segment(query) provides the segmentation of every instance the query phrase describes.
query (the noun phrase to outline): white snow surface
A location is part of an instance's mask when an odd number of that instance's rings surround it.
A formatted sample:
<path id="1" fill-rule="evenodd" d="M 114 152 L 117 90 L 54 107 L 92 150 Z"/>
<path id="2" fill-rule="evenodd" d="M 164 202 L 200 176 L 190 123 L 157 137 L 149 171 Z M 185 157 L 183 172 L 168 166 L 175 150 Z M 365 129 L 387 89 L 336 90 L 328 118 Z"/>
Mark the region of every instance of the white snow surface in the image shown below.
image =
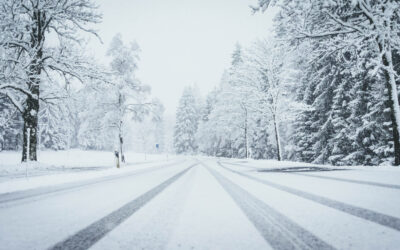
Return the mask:
<path id="1" fill-rule="evenodd" d="M 282 213 L 326 242 L 340 249 L 398 249 L 400 242 L 400 232 L 392 229 L 379 225 L 300 197 L 276 189 L 242 177 L 220 168 L 215 168 L 220 172 L 258 198 Z M 332 180 L 322 180 L 296 175 L 281 173 L 252 173 L 250 175 L 276 183 L 332 199 L 372 210 L 400 218 L 400 190 L 392 190 L 392 189 L 340 182 Z M 370 174 L 366 175 L 367 170 L 359 172 L 344 171 L 340 172 L 323 172 L 325 176 L 334 173 L 333 175 L 346 175 L 347 179 L 375 180 L 384 181 L 383 175 L 386 175 L 387 179 L 391 180 L 395 172 L 398 186 L 400 182 L 400 169 L 392 169 L 379 171 L 375 169 Z M 373 176 L 374 172 L 381 172 L 380 176 L 375 178 Z"/>
<path id="2" fill-rule="evenodd" d="M 400 167 L 348 167 L 340 168 L 322 166 L 336 171 L 281 172 L 280 169 L 304 167 L 308 170 L 318 166 L 300 163 L 225 159 L 206 157 L 176 156 L 156 155 L 146 156 L 132 153 L 128 154 L 128 163 L 120 169 L 115 169 L 111 152 L 100 152 L 73 150 L 68 152 L 41 152 L 40 162 L 34 165 L 26 164 L 31 174 L 25 177 L 19 169 L 13 171 L 13 166 L 19 166 L 17 154 L 12 152 L 0 152 L 1 165 L 9 170 L 2 172 L 0 183 L 0 249 L 47 249 L 77 234 L 82 234 L 82 229 L 95 227 L 96 223 L 132 203 L 145 200 L 144 204 L 131 212 L 118 224 L 108 220 L 109 231 L 97 241 L 91 242 L 90 249 L 272 249 L 277 241 L 267 232 L 276 230 L 283 232 L 305 249 L 319 249 L 311 242 L 304 242 L 312 246 L 301 245 L 305 232 L 296 231 L 298 227 L 325 244 L 338 249 L 398 249 L 400 239 Z M 88 180 L 94 180 L 92 184 L 40 195 L 17 198 L 21 191 L 31 192 L 40 187 L 44 190 L 59 186 L 64 187 L 66 183 L 83 183 Z M 311 197 L 320 197 L 337 204 L 371 212 L 376 214 L 369 219 L 322 203 Z M 150 198 L 146 198 L 149 193 L 170 179 L 175 179 Z M 379 216 L 385 216 L 393 220 L 378 223 Z M 275 248 L 288 249 L 289 245 L 275 245 Z M 3 198 L 16 196 L 17 200 L 8 201 Z M 297 226 L 287 227 L 285 220 Z M 277 186 L 296 191 L 291 193 Z M 109 176 L 116 177 L 109 180 L 103 180 Z M 272 210 L 281 215 L 276 218 Z M 266 223 L 260 226 L 257 221 Z M 264 172 L 271 169 L 279 171 Z M 73 244 L 80 245 L 79 240 Z"/>
<path id="3" fill-rule="evenodd" d="M 0 152 L 0 194 L 5 193 L 47 186 L 74 182 L 131 172 L 140 169 L 148 167 L 152 163 L 160 164 L 177 160 L 177 157 L 163 154 L 157 155 L 147 155 L 130 152 L 126 152 L 126 163 L 121 165 L 120 169 L 116 169 L 114 155 L 112 152 L 100 151 L 69 150 L 65 151 L 40 151 L 38 155 L 38 162 L 20 163 L 21 152 L 7 151 Z"/>
<path id="4" fill-rule="evenodd" d="M 141 210 L 132 216 L 118 228 L 114 230 L 95 245 L 92 249 L 129 249 L 133 246 L 137 249 L 270 249 L 268 243 L 262 238 L 254 227 L 212 176 L 203 167 L 197 166 L 188 173 L 174 185 L 170 186 L 158 197 L 149 203 Z"/>

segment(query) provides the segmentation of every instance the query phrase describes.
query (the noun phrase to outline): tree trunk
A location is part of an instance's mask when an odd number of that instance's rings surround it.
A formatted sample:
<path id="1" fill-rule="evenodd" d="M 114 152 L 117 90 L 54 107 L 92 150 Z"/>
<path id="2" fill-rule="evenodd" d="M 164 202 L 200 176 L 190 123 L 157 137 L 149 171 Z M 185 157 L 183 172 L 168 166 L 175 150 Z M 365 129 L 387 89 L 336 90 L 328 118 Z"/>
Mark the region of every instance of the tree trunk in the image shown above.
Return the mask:
<path id="1" fill-rule="evenodd" d="M 400 121 L 400 110 L 397 89 L 394 73 L 394 69 L 392 59 L 392 55 L 391 51 L 386 51 L 382 56 L 382 62 L 386 68 L 384 71 L 385 78 L 388 91 L 389 99 L 388 103 L 390 107 L 391 112 L 392 130 L 394 145 L 394 156 L 395 160 L 394 165 L 399 167 L 400 163 L 400 133 L 399 129 Z"/>
<path id="2" fill-rule="evenodd" d="M 247 124 L 247 119 L 246 117 L 245 124 L 244 132 L 245 146 L 245 157 L 248 158 L 248 142 L 247 129 L 248 131 Z"/>
<path id="3" fill-rule="evenodd" d="M 244 131 L 245 147 L 245 156 L 247 160 L 249 157 L 249 151 L 248 134 L 248 113 L 246 107 L 245 109 L 245 122 Z"/>
<path id="4" fill-rule="evenodd" d="M 281 161 L 282 159 L 281 153 L 280 138 L 279 132 L 278 123 L 276 119 L 276 115 L 273 115 L 274 128 L 275 132 L 276 143 L 277 151 L 277 157 L 278 161 Z"/>
<path id="5" fill-rule="evenodd" d="M 125 163 L 125 157 L 123 153 L 123 138 L 121 133 L 119 136 L 120 147 L 121 161 L 123 163 Z"/>
<path id="6" fill-rule="evenodd" d="M 36 52 L 29 66 L 29 79 L 27 83 L 30 93 L 27 97 L 26 104 L 23 114 L 24 125 L 23 128 L 23 141 L 22 162 L 26 162 L 29 155 L 29 160 L 33 161 L 37 161 L 38 114 L 39 110 L 40 77 L 43 65 L 42 65 L 44 37 L 44 26 L 46 19 L 45 13 L 35 9 L 32 16 L 34 23 L 30 32 L 31 38 L 31 46 Z"/>
<path id="7" fill-rule="evenodd" d="M 122 102 L 122 95 L 120 92 L 118 97 L 119 111 L 119 136 L 120 152 L 121 162 L 124 163 L 125 163 L 125 157 L 123 153 L 123 121 Z"/>
<path id="8" fill-rule="evenodd" d="M 38 124 L 39 104 L 39 86 L 40 82 L 41 66 L 38 62 L 42 56 L 41 50 L 39 51 L 36 58 L 32 63 L 30 68 L 31 75 L 28 84 L 31 95 L 28 95 L 26 101 L 26 106 L 23 112 L 22 116 L 24 121 L 23 132 L 23 141 L 22 162 L 26 162 L 28 160 L 33 161 L 37 161 Z"/>
<path id="9" fill-rule="evenodd" d="M 31 161 L 37 161 L 37 140 L 38 122 L 39 100 L 28 96 L 27 101 L 27 106 L 23 113 L 24 126 L 23 127 L 23 145 L 22 158 L 22 162 Z"/>

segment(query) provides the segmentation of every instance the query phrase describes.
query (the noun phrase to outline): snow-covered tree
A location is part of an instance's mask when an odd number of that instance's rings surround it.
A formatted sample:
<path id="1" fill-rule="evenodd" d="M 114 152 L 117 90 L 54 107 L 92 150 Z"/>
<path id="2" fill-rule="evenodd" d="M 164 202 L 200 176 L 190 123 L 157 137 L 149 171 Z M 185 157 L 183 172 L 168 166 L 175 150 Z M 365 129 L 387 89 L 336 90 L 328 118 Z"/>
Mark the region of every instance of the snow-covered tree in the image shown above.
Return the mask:
<path id="1" fill-rule="evenodd" d="M 202 128 L 206 134 L 206 140 L 210 140 L 211 144 L 210 145 L 212 150 L 216 150 L 215 154 L 216 156 L 245 158 L 250 156 L 250 137 L 252 133 L 250 129 L 251 117 L 250 111 L 248 106 L 240 92 L 228 83 L 228 85 L 223 86 L 218 94 L 215 106 L 209 116 L 209 121 L 206 123 L 208 128 Z"/>
<path id="2" fill-rule="evenodd" d="M 154 109 L 152 122 L 154 125 L 154 131 L 155 145 L 158 145 L 158 148 L 155 149 L 156 153 L 166 152 L 166 146 L 165 139 L 166 141 L 165 127 L 165 123 L 164 112 L 165 110 L 163 106 L 160 102 L 160 104 L 156 105 L 157 109 Z"/>
<path id="3" fill-rule="evenodd" d="M 22 118 L 19 112 L 12 104 L 7 98 L 7 97 L 0 94 L 0 151 L 5 150 L 17 150 L 20 145 L 22 137 L 21 131 L 22 125 Z"/>
<path id="4" fill-rule="evenodd" d="M 174 129 L 174 148 L 177 154 L 191 154 L 197 152 L 198 146 L 195 138 L 198 127 L 199 119 L 199 109 L 198 105 L 196 101 L 196 94 L 191 87 L 185 87 L 182 95 L 180 99 L 176 114 L 176 121 Z"/>
<path id="5" fill-rule="evenodd" d="M 218 139 L 214 133 L 210 133 L 210 128 L 209 124 L 210 120 L 210 116 L 215 107 L 217 100 L 218 90 L 214 89 L 206 96 L 206 100 L 204 105 L 201 109 L 200 113 L 201 117 L 199 121 L 199 126 L 197 131 L 196 138 L 199 147 L 199 151 L 206 154 L 215 156 L 217 149 L 216 147 Z"/>
<path id="6" fill-rule="evenodd" d="M 375 75 L 382 74 L 382 88 L 386 88 L 389 99 L 386 104 L 391 113 L 392 133 L 394 145 L 394 165 L 400 165 L 400 111 L 396 81 L 397 75 L 393 61 L 398 53 L 400 44 L 400 2 L 393 0 L 355 0 L 351 1 L 333 0 L 329 1 L 275 0 L 259 0 L 258 6 L 254 10 L 265 10 L 271 5 L 282 6 L 278 18 L 282 33 L 294 42 L 299 41 L 318 40 L 318 45 L 313 52 L 321 58 L 335 54 L 339 54 L 346 60 L 350 59 L 355 56 L 360 56 L 367 59 L 369 64 L 374 65 L 371 73 Z"/>
<path id="7" fill-rule="evenodd" d="M 43 88 L 42 83 L 45 78 L 51 83 L 64 79 L 67 83 L 73 77 L 81 80 L 91 72 L 89 63 L 83 59 L 82 54 L 76 51 L 76 47 L 80 44 L 82 31 L 96 34 L 91 25 L 100 22 L 102 16 L 96 13 L 96 7 L 91 0 L 9 0 L 0 2 L 0 24 L 1 28 L 0 43 L 0 91 L 21 113 L 24 121 L 23 130 L 23 142 L 22 161 L 37 160 L 38 117 L 40 100 L 45 100 L 42 96 Z M 47 43 L 50 33 L 57 42 Z"/>
<path id="8" fill-rule="evenodd" d="M 122 38 L 120 34 L 117 34 L 113 39 L 107 54 L 112 58 L 110 65 L 112 73 L 112 83 L 108 90 L 113 100 L 109 105 L 110 109 L 108 110 L 115 116 L 112 123 L 118 130 L 118 140 L 120 156 L 123 163 L 125 160 L 123 149 L 124 120 L 128 118 L 140 121 L 145 115 L 149 113 L 151 103 L 148 99 L 148 95 L 150 92 L 150 87 L 141 83 L 135 76 L 135 72 L 138 66 L 137 62 L 139 58 L 138 54 L 139 48 L 136 43 L 132 43 L 128 46 L 123 44 Z"/>
<path id="9" fill-rule="evenodd" d="M 351 140 L 352 151 L 345 158 L 346 164 L 357 165 L 355 164 L 370 165 L 376 165 L 383 164 L 390 161 L 393 156 L 393 139 L 391 133 L 390 111 L 386 107 L 387 94 L 380 86 L 379 79 L 372 77 L 368 74 L 368 70 L 364 65 L 362 73 L 353 78 L 354 81 L 351 93 L 354 97 L 349 104 L 351 114 L 348 120 L 350 133 L 347 135 Z"/>
<path id="10" fill-rule="evenodd" d="M 269 119 L 261 119 L 265 121 L 270 120 L 273 130 L 276 148 L 276 157 L 278 160 L 282 160 L 282 151 L 280 131 L 280 124 L 283 119 L 287 122 L 289 121 L 288 111 L 292 106 L 291 101 L 287 95 L 287 80 L 283 76 L 285 66 L 284 63 L 285 53 L 278 47 L 274 48 L 275 45 L 270 41 L 258 41 L 253 46 L 248 53 L 247 64 L 248 65 L 243 77 L 247 77 L 248 84 L 246 85 L 252 90 L 253 94 L 252 99 L 256 99 L 258 101 L 254 104 L 254 108 L 262 117 L 266 117 Z"/>
<path id="11" fill-rule="evenodd" d="M 142 121 L 145 117 L 151 113 L 155 114 L 162 106 L 158 101 L 150 99 L 150 87 L 140 82 L 136 77 L 140 50 L 136 43 L 124 44 L 121 34 L 117 34 L 112 40 L 107 54 L 111 60 L 109 69 L 105 81 L 100 81 L 95 79 L 92 83 L 88 83 L 85 89 L 83 89 L 81 95 L 85 96 L 87 108 L 81 115 L 83 122 L 80 129 L 79 135 L 82 145 L 89 148 L 104 149 L 110 149 L 113 147 L 118 151 L 121 161 L 124 162 L 125 158 L 123 146 L 127 135 L 135 132 L 128 129 L 130 126 L 127 121 Z"/>
<path id="12" fill-rule="evenodd" d="M 60 150 L 69 148 L 72 134 L 72 129 L 71 125 L 69 118 L 68 110 L 66 106 L 62 106 L 47 104 L 42 104 L 39 114 L 39 140 L 38 144 L 43 148 L 51 149 L 56 150 Z"/>
<path id="13" fill-rule="evenodd" d="M 280 127 L 279 122 L 283 119 L 290 120 L 288 111 L 292 107 L 288 94 L 287 80 L 282 73 L 284 67 L 283 62 L 284 54 L 273 50 L 273 46 L 266 41 L 258 41 L 249 49 L 243 49 L 237 44 L 232 56 L 232 62 L 230 68 L 224 73 L 218 90 L 210 92 L 200 125 L 198 135 L 201 151 L 210 155 L 245 158 L 250 157 L 256 158 L 271 157 L 271 152 L 275 153 L 277 159 L 282 159 L 280 137 Z"/>
<path id="14" fill-rule="evenodd" d="M 86 149 L 107 150 L 112 150 L 117 136 L 115 128 L 113 127 L 114 115 L 110 110 L 110 103 L 114 103 L 113 95 L 108 95 L 108 90 L 107 85 L 99 81 L 93 81 L 85 84 L 85 85 L 77 94 L 77 99 L 79 100 L 78 107 L 79 112 L 78 115 L 79 121 L 78 136 L 77 134 L 79 146 Z"/>
<path id="15" fill-rule="evenodd" d="M 252 154 L 252 158 L 257 159 L 271 159 L 276 158 L 277 153 L 276 152 L 276 145 L 271 138 L 268 124 L 269 124 L 265 116 L 263 116 L 256 119 L 254 126 L 250 145 Z"/>

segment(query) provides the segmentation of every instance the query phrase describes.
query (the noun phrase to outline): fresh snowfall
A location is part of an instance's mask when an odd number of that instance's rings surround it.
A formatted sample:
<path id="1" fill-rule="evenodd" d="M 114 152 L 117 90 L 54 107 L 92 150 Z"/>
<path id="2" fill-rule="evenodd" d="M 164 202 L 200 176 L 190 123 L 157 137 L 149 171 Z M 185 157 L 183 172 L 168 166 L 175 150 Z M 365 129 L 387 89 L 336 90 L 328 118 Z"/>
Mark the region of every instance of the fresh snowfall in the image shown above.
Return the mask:
<path id="1" fill-rule="evenodd" d="M 400 2 L 396 0 L 226 0 L 183 1 L 133 0 L 0 0 L 0 250 L 39 249 L 206 249 L 226 250 L 269 249 L 400 249 Z"/>

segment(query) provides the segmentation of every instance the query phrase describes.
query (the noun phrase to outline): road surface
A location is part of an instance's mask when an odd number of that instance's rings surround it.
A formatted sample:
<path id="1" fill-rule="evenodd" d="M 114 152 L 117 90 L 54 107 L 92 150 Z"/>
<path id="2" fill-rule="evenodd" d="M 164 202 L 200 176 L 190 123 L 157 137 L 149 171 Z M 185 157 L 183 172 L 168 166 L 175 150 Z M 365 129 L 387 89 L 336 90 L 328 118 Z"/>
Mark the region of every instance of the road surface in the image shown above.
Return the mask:
<path id="1" fill-rule="evenodd" d="M 251 162 L 209 158 L 188 158 L 166 163 L 160 162 L 123 174 L 0 194 L 0 249 L 197 249 L 400 249 L 400 171 L 382 170 L 374 168 L 344 170 L 339 168 L 299 166 L 267 167 Z"/>

